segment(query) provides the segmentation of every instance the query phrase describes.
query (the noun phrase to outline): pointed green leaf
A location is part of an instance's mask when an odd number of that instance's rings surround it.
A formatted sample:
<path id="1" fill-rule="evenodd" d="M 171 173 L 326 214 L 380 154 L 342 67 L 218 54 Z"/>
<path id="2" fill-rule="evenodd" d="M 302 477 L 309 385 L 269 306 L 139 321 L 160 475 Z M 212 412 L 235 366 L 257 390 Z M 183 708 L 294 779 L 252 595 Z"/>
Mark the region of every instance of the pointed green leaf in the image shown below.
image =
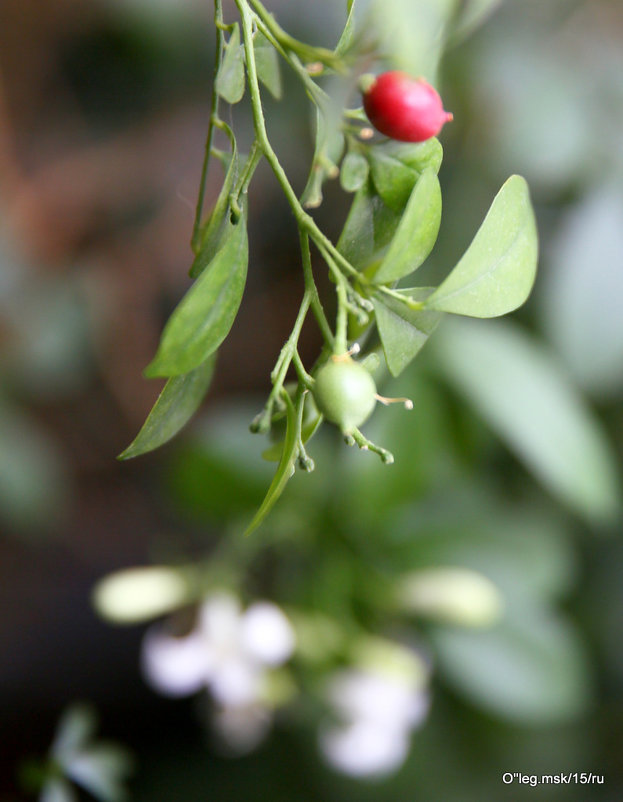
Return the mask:
<path id="1" fill-rule="evenodd" d="M 351 45 L 354 39 L 355 29 L 355 4 L 354 0 L 347 0 L 347 19 L 343 30 L 335 49 L 335 54 L 340 56 L 347 52 Z"/>
<path id="2" fill-rule="evenodd" d="M 236 141 L 230 127 L 225 125 L 230 134 L 232 149 L 231 155 L 223 154 L 228 161 L 224 181 L 217 200 L 207 221 L 204 225 L 201 236 L 200 245 L 190 269 L 189 274 L 192 278 L 198 277 L 211 261 L 222 243 L 226 240 L 232 226 L 229 216 L 230 209 L 229 200 L 233 184 L 238 174 L 239 162 Z M 212 151 L 215 155 L 220 156 L 218 152 Z"/>
<path id="3" fill-rule="evenodd" d="M 257 73 L 259 79 L 276 99 L 281 99 L 282 95 L 282 88 L 280 68 L 277 52 L 274 48 L 262 33 L 258 32 L 255 37 L 253 43 Z"/>
<path id="4" fill-rule="evenodd" d="M 173 377 L 168 380 L 134 441 L 119 455 L 118 459 L 129 459 L 154 450 L 174 437 L 192 417 L 199 407 L 207 391 L 213 375 L 216 358 L 215 352 L 202 364 L 189 373 Z"/>
<path id="5" fill-rule="evenodd" d="M 246 221 L 243 215 L 228 234 L 227 240 L 178 305 L 165 327 L 156 356 L 145 372 L 147 377 L 165 376 L 178 376 L 192 371 L 216 351 L 231 329 L 242 299 L 247 274 L 248 248 Z"/>
<path id="6" fill-rule="evenodd" d="M 327 178 L 335 178 L 338 174 L 337 164 L 342 154 L 344 147 L 344 137 L 340 127 L 341 121 L 329 99 L 323 93 L 322 97 L 317 98 L 316 117 L 316 140 L 314 156 L 308 180 L 301 197 L 301 203 L 308 208 L 316 208 L 322 203 L 322 186 Z"/>
<path id="7" fill-rule="evenodd" d="M 337 246 L 342 255 L 355 267 L 362 270 L 378 262 L 391 240 L 401 220 L 401 215 L 387 207 L 374 189 L 369 179 L 356 194 Z"/>
<path id="8" fill-rule="evenodd" d="M 398 376 L 422 348 L 442 317 L 442 313 L 426 310 L 409 309 L 409 305 L 377 291 L 373 297 L 377 327 L 389 370 L 393 376 Z M 428 288 L 415 288 L 417 289 L 399 290 L 400 294 L 417 301 L 423 301 L 432 290 Z"/>
<path id="9" fill-rule="evenodd" d="M 437 238 L 441 219 L 441 191 L 436 174 L 431 170 L 426 170 L 421 176 L 414 188 L 386 255 L 374 277 L 374 282 L 378 284 L 390 283 L 410 274 L 422 264 L 431 251 Z"/>
<path id="10" fill-rule="evenodd" d="M 362 154 L 353 151 L 348 153 L 343 160 L 340 170 L 340 182 L 343 189 L 348 192 L 354 192 L 361 188 L 368 178 L 369 170 L 368 162 Z"/>
<path id="11" fill-rule="evenodd" d="M 378 193 L 389 207 L 399 212 L 404 208 L 420 175 L 426 170 L 432 170 L 438 174 L 444 152 L 437 138 L 432 138 L 422 143 L 413 144 L 390 141 L 376 145 L 370 148 L 368 153 L 374 185 Z"/>
<path id="12" fill-rule="evenodd" d="M 282 493 L 287 483 L 294 473 L 296 460 L 298 453 L 298 438 L 300 431 L 300 421 L 293 403 L 287 392 L 282 392 L 281 396 L 286 406 L 286 433 L 280 460 L 275 474 L 263 501 L 245 532 L 245 536 L 251 534 L 264 520 Z"/>
<path id="13" fill-rule="evenodd" d="M 448 320 L 435 339 L 435 362 L 448 378 L 475 406 L 489 424 L 534 474 L 564 502 L 591 521 L 612 521 L 620 511 L 620 476 L 617 457 L 598 420 L 587 407 L 556 361 L 545 351 L 543 345 L 533 341 L 517 326 L 508 321 L 480 322 L 462 319 Z"/>
<path id="14" fill-rule="evenodd" d="M 525 302 L 532 288 L 536 273 L 538 250 L 537 230 L 526 181 L 516 174 L 507 180 L 495 198 L 484 221 L 467 251 L 450 274 L 429 298 L 426 304 L 429 308 L 468 316 L 485 318 L 499 316 L 514 310 Z"/>
<path id="15" fill-rule="evenodd" d="M 227 102 L 233 104 L 237 103 L 243 98 L 245 87 L 244 56 L 244 50 L 240 45 L 240 36 L 238 23 L 234 23 L 230 38 L 225 47 L 223 59 L 219 67 L 215 82 L 216 92 Z"/>

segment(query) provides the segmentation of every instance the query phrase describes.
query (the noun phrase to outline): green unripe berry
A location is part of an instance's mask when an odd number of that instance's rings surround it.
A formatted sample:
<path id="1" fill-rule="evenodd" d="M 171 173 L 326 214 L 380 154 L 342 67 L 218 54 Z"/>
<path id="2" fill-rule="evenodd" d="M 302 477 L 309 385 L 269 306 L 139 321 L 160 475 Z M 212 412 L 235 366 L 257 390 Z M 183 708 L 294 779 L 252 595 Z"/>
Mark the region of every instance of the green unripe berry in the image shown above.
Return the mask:
<path id="1" fill-rule="evenodd" d="M 377 400 L 377 390 L 374 380 L 368 371 L 360 364 L 346 357 L 331 357 L 318 371 L 312 393 L 317 406 L 327 420 L 337 425 L 346 434 L 362 425 L 371 415 Z"/>

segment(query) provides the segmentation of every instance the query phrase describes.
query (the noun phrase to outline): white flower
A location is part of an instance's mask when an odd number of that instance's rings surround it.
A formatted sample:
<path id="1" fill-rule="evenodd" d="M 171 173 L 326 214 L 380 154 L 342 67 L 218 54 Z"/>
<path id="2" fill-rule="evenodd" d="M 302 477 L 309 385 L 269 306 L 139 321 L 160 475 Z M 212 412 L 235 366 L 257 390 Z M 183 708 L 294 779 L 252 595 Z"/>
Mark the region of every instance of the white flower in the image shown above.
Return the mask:
<path id="1" fill-rule="evenodd" d="M 256 602 L 243 612 L 237 599 L 227 594 L 219 594 L 208 599 L 200 609 L 197 626 L 189 635 L 179 638 L 166 634 L 161 628 L 147 630 L 143 646 L 142 660 L 145 677 L 155 689 L 166 695 L 185 696 L 207 688 L 215 700 L 226 706 L 241 707 L 254 703 L 258 698 L 266 668 L 280 665 L 290 657 L 294 649 L 294 633 L 288 620 L 277 606 L 268 602 Z"/>
<path id="2" fill-rule="evenodd" d="M 361 777 L 387 774 L 399 767 L 407 757 L 411 731 L 421 724 L 428 712 L 429 698 L 419 671 L 410 674 L 388 673 L 378 669 L 348 669 L 334 676 L 329 688 L 328 697 L 340 719 L 340 723 L 325 726 L 320 733 L 320 747 L 326 759 L 333 767 L 352 776 Z"/>

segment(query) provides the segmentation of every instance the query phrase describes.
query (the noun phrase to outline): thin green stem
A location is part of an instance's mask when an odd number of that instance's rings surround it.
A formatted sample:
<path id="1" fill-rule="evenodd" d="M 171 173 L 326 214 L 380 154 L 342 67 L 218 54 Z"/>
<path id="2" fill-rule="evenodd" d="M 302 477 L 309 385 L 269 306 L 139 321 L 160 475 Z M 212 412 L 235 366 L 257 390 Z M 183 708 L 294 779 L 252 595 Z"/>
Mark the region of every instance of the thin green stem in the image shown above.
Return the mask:
<path id="1" fill-rule="evenodd" d="M 304 231 L 299 228 L 299 236 L 305 285 L 311 296 L 311 308 L 326 343 L 332 348 L 334 340 L 333 332 L 328 321 L 321 302 L 313 275 L 309 242 L 309 235 Z"/>
<path id="2" fill-rule="evenodd" d="M 318 227 L 313 218 L 305 211 L 297 197 L 268 139 L 262 105 L 253 44 L 252 16 L 245 0 L 235 0 L 241 17 L 243 37 L 246 57 L 248 81 L 251 100 L 256 138 L 284 193 L 300 227 L 307 232 L 318 245 L 324 246 L 324 250 L 330 254 L 342 271 L 357 278 L 365 283 L 365 278 L 346 260 L 329 239 Z"/>
<path id="3" fill-rule="evenodd" d="M 417 311 L 425 308 L 424 302 L 417 301 L 393 289 L 383 285 L 379 285 L 376 290 L 406 305 L 409 309 Z"/>
<path id="4" fill-rule="evenodd" d="M 191 240 L 193 251 L 197 250 L 200 238 L 201 218 L 202 218 L 208 170 L 214 134 L 215 122 L 218 118 L 218 108 L 219 98 L 215 88 L 212 90 L 211 107 L 200 180 L 198 196 Z M 216 77 L 223 55 L 224 46 L 222 0 L 215 0 L 215 6 L 214 17 L 217 34 L 216 41 L 216 49 L 214 75 Z"/>
<path id="5" fill-rule="evenodd" d="M 348 303 L 345 283 L 342 281 L 337 283 L 337 296 L 338 306 L 337 310 L 336 331 L 334 350 L 337 355 L 345 354 L 348 351 L 347 342 Z"/>
<path id="6" fill-rule="evenodd" d="M 364 450 L 368 450 L 379 455 L 384 464 L 391 465 L 394 461 L 394 457 L 392 453 L 386 449 L 377 445 L 364 436 L 359 429 L 355 428 L 349 433 L 347 442 L 350 444 L 357 444 L 360 449 Z"/>
<path id="7" fill-rule="evenodd" d="M 257 16 L 271 32 L 276 40 L 281 44 L 284 49 L 291 50 L 304 60 L 310 62 L 319 62 L 337 71 L 344 71 L 343 61 L 332 51 L 325 48 L 315 47 L 299 41 L 283 30 L 278 24 L 273 16 L 267 12 L 262 3 L 257 0 L 249 0 Z"/>
<path id="8" fill-rule="evenodd" d="M 327 94 L 315 83 L 307 70 L 295 54 L 283 48 L 279 41 L 275 38 L 269 27 L 265 25 L 260 17 L 257 15 L 255 20 L 258 30 L 262 33 L 275 49 L 289 65 L 301 80 L 312 100 L 321 99 L 328 99 Z"/>

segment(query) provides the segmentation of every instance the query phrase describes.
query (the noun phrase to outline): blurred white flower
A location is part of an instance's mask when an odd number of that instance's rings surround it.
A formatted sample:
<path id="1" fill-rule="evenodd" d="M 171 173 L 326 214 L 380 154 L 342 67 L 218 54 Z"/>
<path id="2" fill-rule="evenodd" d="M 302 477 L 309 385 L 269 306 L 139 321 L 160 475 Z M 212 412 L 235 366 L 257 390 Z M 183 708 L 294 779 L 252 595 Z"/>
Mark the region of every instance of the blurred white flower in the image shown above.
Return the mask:
<path id="1" fill-rule="evenodd" d="M 328 762 L 335 768 L 352 776 L 361 777 L 387 774 L 398 768 L 408 755 L 410 733 L 424 721 L 429 708 L 429 694 L 423 682 L 421 666 L 410 673 L 385 672 L 381 669 L 349 669 L 335 675 L 329 686 L 328 697 L 341 722 L 325 726 L 320 733 L 320 748 Z"/>
<path id="2" fill-rule="evenodd" d="M 144 639 L 142 653 L 142 668 L 147 681 L 162 694 L 175 697 L 189 695 L 206 688 L 219 707 L 214 718 L 215 728 L 236 751 L 247 751 L 259 742 L 267 730 L 270 722 L 270 712 L 263 697 L 268 670 L 286 662 L 294 651 L 295 637 L 290 623 L 278 606 L 268 602 L 256 602 L 243 612 L 236 597 L 223 593 L 208 598 L 200 609 L 196 628 L 187 637 L 173 637 L 161 627 L 148 629 Z"/>

